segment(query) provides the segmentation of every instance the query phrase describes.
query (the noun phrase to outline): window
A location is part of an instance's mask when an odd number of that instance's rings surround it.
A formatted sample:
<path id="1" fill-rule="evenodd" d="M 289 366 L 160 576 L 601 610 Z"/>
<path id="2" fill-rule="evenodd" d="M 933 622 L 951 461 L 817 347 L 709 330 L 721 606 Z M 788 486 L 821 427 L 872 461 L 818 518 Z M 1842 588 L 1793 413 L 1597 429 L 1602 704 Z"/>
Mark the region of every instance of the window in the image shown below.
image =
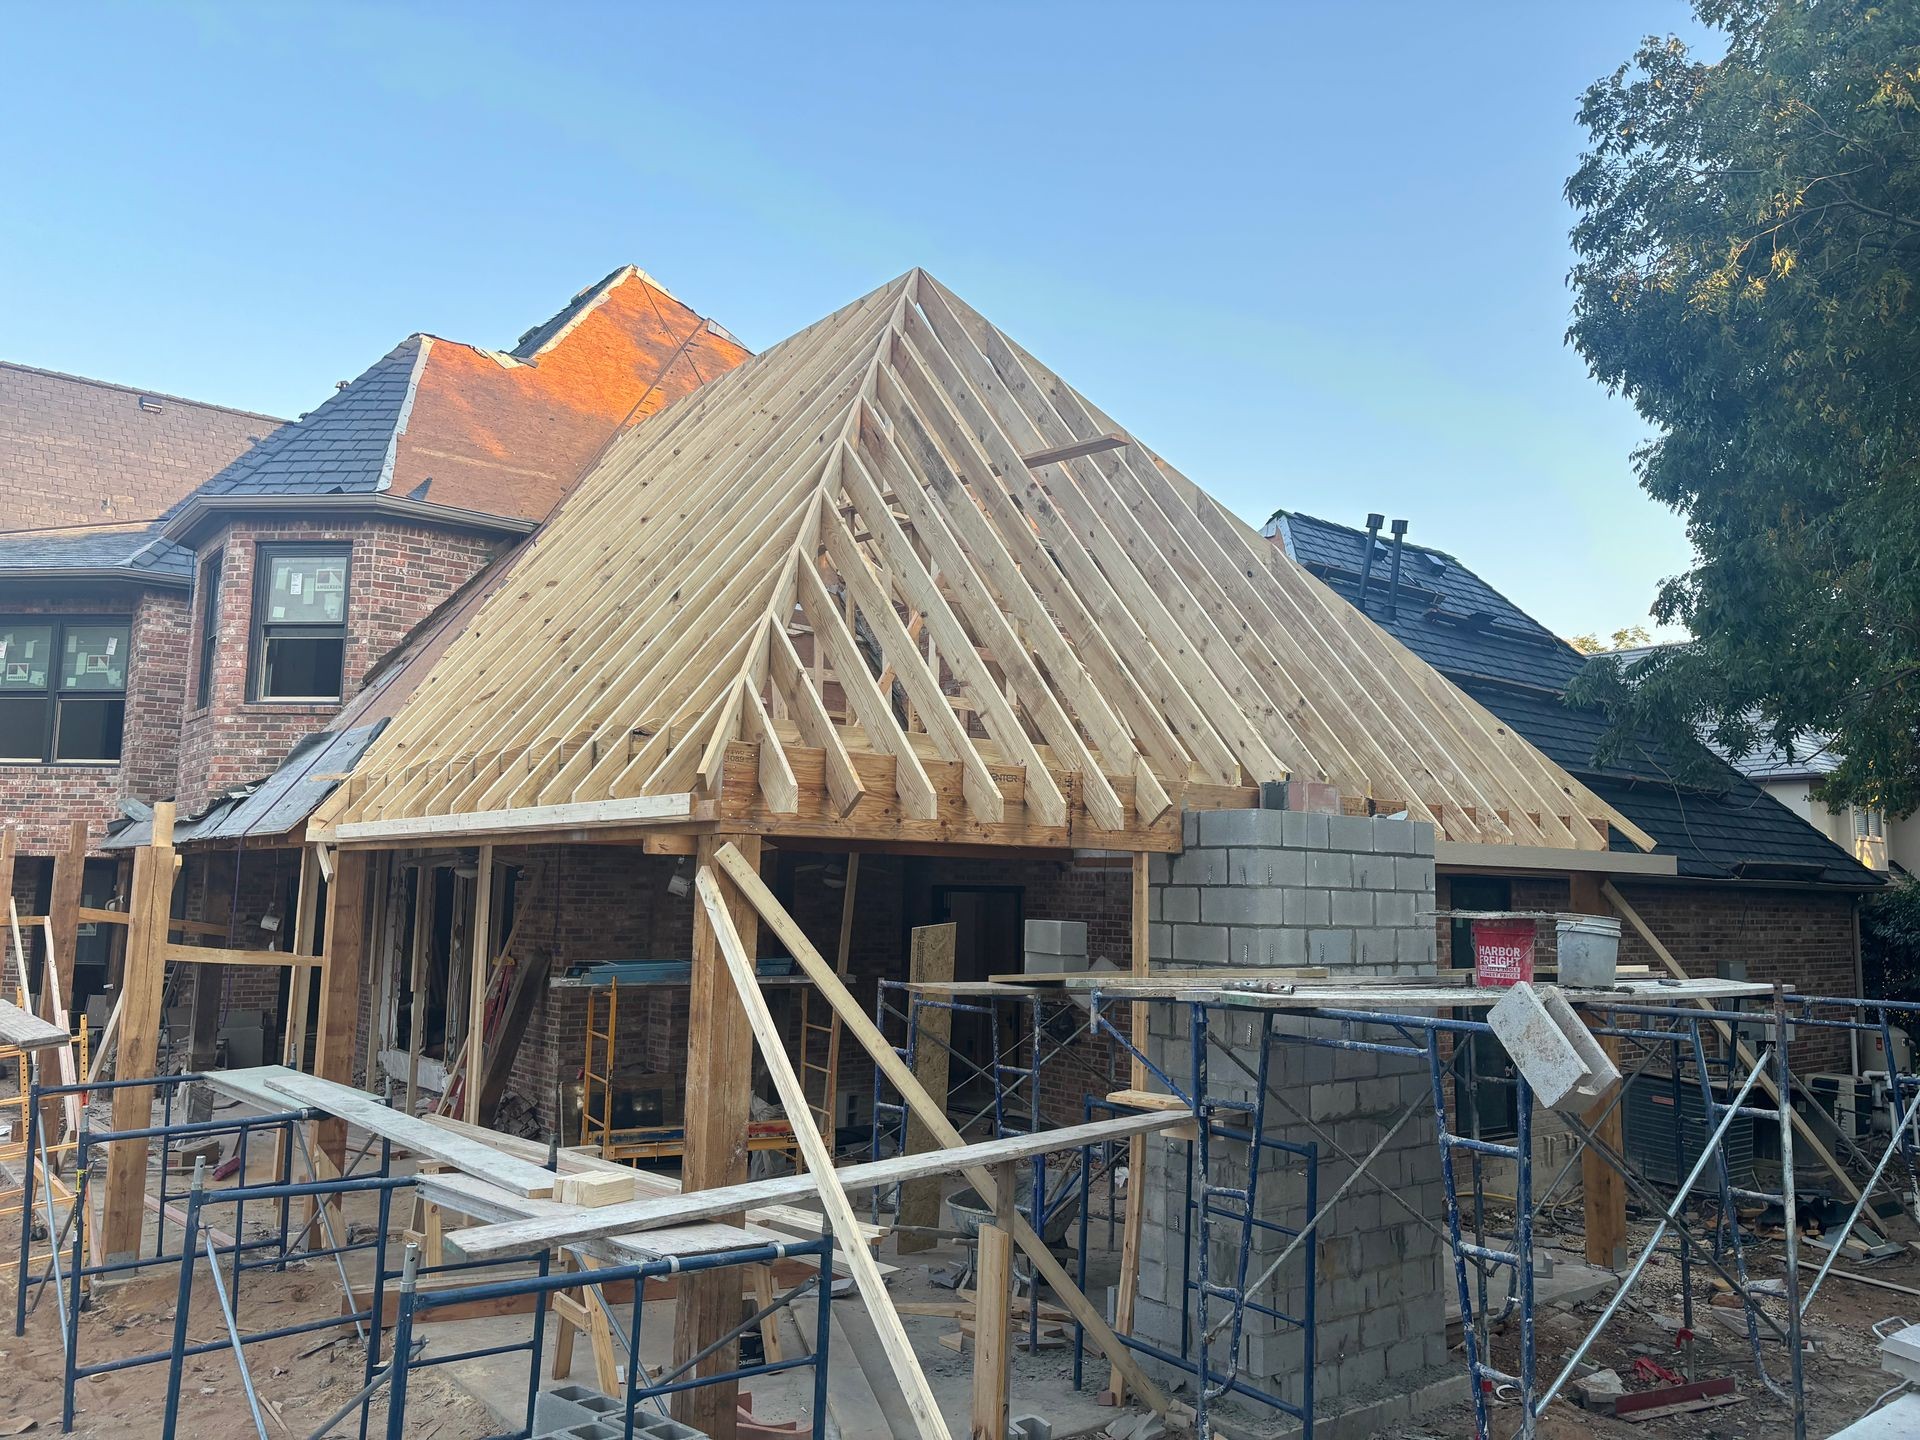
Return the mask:
<path id="1" fill-rule="evenodd" d="M 259 553 L 253 620 L 254 699 L 262 700 L 337 701 L 342 698 L 345 633 L 344 619 L 349 547 L 262 546 Z"/>
<path id="2" fill-rule="evenodd" d="M 202 646 L 196 683 L 195 708 L 204 708 L 210 704 L 213 672 L 216 655 L 216 640 L 224 557 L 224 551 L 215 551 L 202 567 L 199 577 L 201 590 L 200 623 Z"/>
<path id="3" fill-rule="evenodd" d="M 1884 813 L 1876 809 L 1866 809 L 1856 808 L 1853 812 L 1855 836 L 1862 839 L 1876 839 L 1884 836 Z"/>
<path id="4" fill-rule="evenodd" d="M 0 761 L 15 763 L 111 763 L 121 758 L 130 625 L 121 619 L 0 618 Z"/>

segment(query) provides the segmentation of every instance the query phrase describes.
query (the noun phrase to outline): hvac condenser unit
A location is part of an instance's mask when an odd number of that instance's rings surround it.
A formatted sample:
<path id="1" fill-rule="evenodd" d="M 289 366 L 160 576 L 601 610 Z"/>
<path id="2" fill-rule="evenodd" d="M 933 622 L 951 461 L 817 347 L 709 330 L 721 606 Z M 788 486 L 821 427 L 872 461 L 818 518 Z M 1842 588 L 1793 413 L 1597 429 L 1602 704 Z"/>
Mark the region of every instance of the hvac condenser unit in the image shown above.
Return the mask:
<path id="1" fill-rule="evenodd" d="M 1622 1105 L 1625 1147 L 1630 1161 L 1655 1188 L 1676 1186 L 1694 1166 L 1717 1121 L 1708 1122 L 1698 1081 L 1685 1077 L 1680 1085 L 1677 1121 L 1671 1079 L 1662 1075 L 1644 1074 L 1630 1078 Z M 1724 1148 L 1730 1181 L 1741 1188 L 1754 1188 L 1754 1122 L 1744 1116 L 1734 1118 L 1725 1137 Z M 1718 1188 L 1719 1168 L 1710 1160 L 1695 1185 L 1696 1190 Z M 1715 1086 L 1716 1098 L 1723 1103 L 1730 1098 L 1722 1087 Z M 1676 1166 L 1675 1138 L 1676 1124 L 1679 1132 L 1679 1158 Z"/>

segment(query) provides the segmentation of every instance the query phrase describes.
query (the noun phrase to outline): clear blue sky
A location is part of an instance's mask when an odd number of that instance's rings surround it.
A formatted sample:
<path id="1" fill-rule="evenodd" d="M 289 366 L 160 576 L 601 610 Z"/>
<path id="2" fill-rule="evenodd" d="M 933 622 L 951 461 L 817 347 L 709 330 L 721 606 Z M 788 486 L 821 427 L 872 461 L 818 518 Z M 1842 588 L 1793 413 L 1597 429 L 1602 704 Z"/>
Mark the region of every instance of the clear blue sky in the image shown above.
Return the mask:
<path id="1" fill-rule="evenodd" d="M 915 264 L 928 268 L 1251 522 L 1283 506 L 1360 524 L 1369 508 L 1410 519 L 1412 538 L 1453 551 L 1562 634 L 1641 620 L 1658 581 L 1688 562 L 1679 521 L 1640 494 L 1627 460 L 1643 429 L 1628 406 L 1603 394 L 1562 340 L 1570 305 L 1563 182 L 1577 155 L 1576 96 L 1652 31 L 1695 33 L 1678 0 L 1594 0 L 1587 4 L 947 5 L 42 5 L 10 7 L 0 69 L 10 122 L 0 136 L 0 357 L 291 416 L 416 329 L 503 347 L 587 283 L 629 259 L 759 349 Z"/>

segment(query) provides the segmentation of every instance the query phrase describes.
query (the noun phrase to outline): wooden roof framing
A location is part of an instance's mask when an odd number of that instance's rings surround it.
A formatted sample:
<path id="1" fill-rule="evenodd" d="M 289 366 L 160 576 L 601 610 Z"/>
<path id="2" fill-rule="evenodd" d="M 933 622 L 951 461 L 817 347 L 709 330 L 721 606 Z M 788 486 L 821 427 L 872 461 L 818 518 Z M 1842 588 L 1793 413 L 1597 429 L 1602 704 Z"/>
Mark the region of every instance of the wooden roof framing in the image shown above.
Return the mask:
<path id="1" fill-rule="evenodd" d="M 315 820 L 345 844 L 419 836 L 455 826 L 469 834 L 659 823 L 855 839 L 1172 849 L 1180 803 L 1223 803 L 1219 789 L 1284 778 L 1332 782 L 1348 799 L 1434 821 L 1447 839 L 1603 850 L 1608 824 L 1643 838 L 1600 800 L 1151 452 L 930 276 L 915 270 L 798 333 L 633 430 L 584 479 Z"/>

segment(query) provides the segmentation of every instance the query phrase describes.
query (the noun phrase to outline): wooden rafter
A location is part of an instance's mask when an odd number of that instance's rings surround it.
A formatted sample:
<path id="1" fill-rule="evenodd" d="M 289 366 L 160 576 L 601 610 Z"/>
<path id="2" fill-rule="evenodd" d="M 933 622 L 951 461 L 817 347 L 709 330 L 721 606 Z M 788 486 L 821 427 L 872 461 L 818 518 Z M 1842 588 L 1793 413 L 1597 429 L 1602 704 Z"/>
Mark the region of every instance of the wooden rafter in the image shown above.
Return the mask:
<path id="1" fill-rule="evenodd" d="M 981 843 L 1166 847 L 1172 808 L 1198 789 L 1292 779 L 1332 782 L 1351 803 L 1381 802 L 1437 823 L 1445 840 L 1601 850 L 1610 827 L 1649 843 L 1603 802 L 1247 527 L 936 281 L 915 270 L 707 385 L 614 443 L 319 814 L 314 829 L 500 812 L 537 819 L 559 808 L 686 793 L 749 831 L 880 837 L 910 833 Z"/>

